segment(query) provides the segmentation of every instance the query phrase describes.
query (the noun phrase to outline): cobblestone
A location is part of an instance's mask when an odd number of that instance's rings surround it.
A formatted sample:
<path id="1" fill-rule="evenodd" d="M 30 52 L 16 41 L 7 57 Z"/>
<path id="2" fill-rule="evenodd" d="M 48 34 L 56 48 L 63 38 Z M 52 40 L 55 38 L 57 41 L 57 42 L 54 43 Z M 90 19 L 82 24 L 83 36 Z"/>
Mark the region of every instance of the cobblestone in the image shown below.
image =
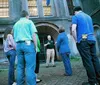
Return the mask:
<path id="1" fill-rule="evenodd" d="M 82 64 L 82 62 L 80 58 L 76 59 L 71 59 L 72 68 L 73 72 L 73 75 L 71 76 L 64 76 L 64 69 L 63 62 L 62 61 L 58 62 L 56 62 L 56 67 L 49 66 L 51 67 L 47 68 L 46 69 L 45 63 L 40 64 L 40 71 L 38 75 L 38 78 L 42 79 L 42 82 L 41 82 L 36 85 L 82 85 L 82 82 L 87 81 L 87 78 L 85 70 Z M 0 73 L 0 85 L 7 85 L 7 74 L 8 70 L 5 71 L 1 70 Z"/>
<path id="2" fill-rule="evenodd" d="M 39 78 L 43 79 L 42 80 L 42 82 L 37 85 L 81 85 L 82 82 L 87 81 L 87 78 L 85 70 L 82 64 L 82 63 L 81 59 L 77 60 L 73 60 L 75 59 L 71 60 L 72 65 L 73 75 L 71 76 L 66 76 L 62 75 L 64 74 L 64 69 L 63 62 L 56 62 L 56 67 L 51 67 L 47 68 L 46 69 L 45 64 L 41 64 L 40 69 Z"/>

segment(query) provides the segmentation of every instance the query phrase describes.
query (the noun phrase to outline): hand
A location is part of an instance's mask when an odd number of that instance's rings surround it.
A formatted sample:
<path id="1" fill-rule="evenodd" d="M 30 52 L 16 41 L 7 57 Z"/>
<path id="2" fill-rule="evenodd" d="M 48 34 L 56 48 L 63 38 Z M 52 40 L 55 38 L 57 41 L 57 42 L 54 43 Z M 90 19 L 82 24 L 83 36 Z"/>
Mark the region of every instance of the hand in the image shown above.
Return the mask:
<path id="1" fill-rule="evenodd" d="M 49 43 L 48 41 L 47 45 L 51 44 Z"/>
<path id="2" fill-rule="evenodd" d="M 53 44 L 56 45 L 58 43 L 56 42 Z"/>
<path id="3" fill-rule="evenodd" d="M 35 50 L 37 54 L 38 49 L 37 45 L 35 49 Z"/>

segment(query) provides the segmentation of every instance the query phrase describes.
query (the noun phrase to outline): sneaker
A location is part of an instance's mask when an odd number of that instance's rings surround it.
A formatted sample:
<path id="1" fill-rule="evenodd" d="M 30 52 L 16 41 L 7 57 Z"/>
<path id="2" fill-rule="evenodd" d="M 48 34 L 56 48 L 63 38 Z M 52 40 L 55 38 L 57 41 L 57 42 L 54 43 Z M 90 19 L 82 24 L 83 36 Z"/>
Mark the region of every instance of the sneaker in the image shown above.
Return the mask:
<path id="1" fill-rule="evenodd" d="M 17 83 L 15 82 L 11 85 L 17 85 Z"/>
<path id="2" fill-rule="evenodd" d="M 40 79 L 36 79 L 36 83 L 39 83 L 43 80 Z"/>

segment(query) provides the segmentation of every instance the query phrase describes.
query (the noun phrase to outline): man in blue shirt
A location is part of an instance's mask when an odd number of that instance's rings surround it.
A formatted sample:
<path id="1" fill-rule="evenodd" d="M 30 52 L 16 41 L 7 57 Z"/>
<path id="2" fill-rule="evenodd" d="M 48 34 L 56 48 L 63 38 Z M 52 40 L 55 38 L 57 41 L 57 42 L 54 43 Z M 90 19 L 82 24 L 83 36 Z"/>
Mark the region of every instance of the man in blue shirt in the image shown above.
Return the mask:
<path id="1" fill-rule="evenodd" d="M 83 64 L 86 70 L 88 78 L 88 82 L 83 82 L 82 85 L 98 85 L 99 82 L 99 85 L 100 85 L 100 64 L 98 59 L 96 55 L 96 45 L 95 47 L 96 40 L 94 34 L 94 32 L 92 20 L 90 16 L 83 12 L 82 11 L 81 7 L 79 6 L 78 6 L 74 8 L 74 12 L 75 14 L 72 18 L 72 34 L 77 44 L 77 48 L 82 58 Z"/>
<path id="2" fill-rule="evenodd" d="M 24 85 L 24 78 L 25 80 L 24 75 L 25 77 L 24 73 L 26 73 L 26 81 L 27 85 L 36 85 L 36 78 L 35 74 L 34 70 L 35 72 L 36 60 L 36 52 L 37 42 L 36 35 L 35 33 L 37 32 L 36 28 L 34 24 L 31 20 L 28 19 L 29 15 L 28 17 L 28 12 L 24 10 L 23 10 L 21 14 L 21 16 L 20 20 L 16 22 L 13 28 L 14 38 L 15 42 L 17 43 L 16 47 L 17 55 L 18 62 L 17 67 L 17 85 Z M 26 72 L 25 70 L 26 67 Z"/>

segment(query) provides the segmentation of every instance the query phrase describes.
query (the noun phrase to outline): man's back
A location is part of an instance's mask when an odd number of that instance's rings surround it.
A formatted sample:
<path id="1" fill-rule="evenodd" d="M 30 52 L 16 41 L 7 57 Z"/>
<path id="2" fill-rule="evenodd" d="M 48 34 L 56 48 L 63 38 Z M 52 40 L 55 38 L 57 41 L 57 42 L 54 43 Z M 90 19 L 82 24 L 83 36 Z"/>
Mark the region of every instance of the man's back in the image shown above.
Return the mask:
<path id="1" fill-rule="evenodd" d="M 77 37 L 79 43 L 82 38 L 82 34 L 87 34 L 88 36 L 88 40 L 95 40 L 93 36 L 94 32 L 92 20 L 90 16 L 81 11 L 82 12 L 80 12 L 74 16 L 73 15 L 73 20 L 72 21 L 74 22 L 71 22 L 77 24 Z"/>
<path id="2" fill-rule="evenodd" d="M 32 36 L 33 32 L 37 32 L 36 29 L 35 27 L 34 29 L 34 26 L 31 20 L 30 20 L 26 18 L 21 18 L 14 26 L 14 38 L 17 43 L 19 41 L 32 40 Z"/>
<path id="3" fill-rule="evenodd" d="M 94 34 L 93 26 L 91 17 L 86 14 L 83 12 L 82 13 L 82 8 L 79 6 L 75 7 L 74 10 L 75 15 L 72 19 L 72 36 L 74 37 L 76 42 L 79 42 L 77 43 L 76 43 L 78 51 L 79 51 L 81 58 L 82 56 L 82 61 L 87 73 L 88 78 L 88 82 L 83 82 L 82 85 L 100 85 L 100 64 L 98 59 L 96 55 L 96 44 Z"/>
<path id="4" fill-rule="evenodd" d="M 17 85 L 24 85 L 24 81 L 25 81 L 24 79 L 26 79 L 26 82 L 27 85 L 36 85 L 36 77 L 35 73 L 34 69 L 35 71 L 36 59 L 36 50 L 35 50 L 37 46 L 36 33 L 34 32 L 37 32 L 36 27 L 35 28 L 34 24 L 30 19 L 29 21 L 29 16 L 27 11 L 23 10 L 21 14 L 21 16 L 20 20 L 16 22 L 13 28 L 14 38 L 16 42 L 17 60 L 18 58 L 17 71 Z M 27 78 L 24 78 L 25 77 Z"/>

